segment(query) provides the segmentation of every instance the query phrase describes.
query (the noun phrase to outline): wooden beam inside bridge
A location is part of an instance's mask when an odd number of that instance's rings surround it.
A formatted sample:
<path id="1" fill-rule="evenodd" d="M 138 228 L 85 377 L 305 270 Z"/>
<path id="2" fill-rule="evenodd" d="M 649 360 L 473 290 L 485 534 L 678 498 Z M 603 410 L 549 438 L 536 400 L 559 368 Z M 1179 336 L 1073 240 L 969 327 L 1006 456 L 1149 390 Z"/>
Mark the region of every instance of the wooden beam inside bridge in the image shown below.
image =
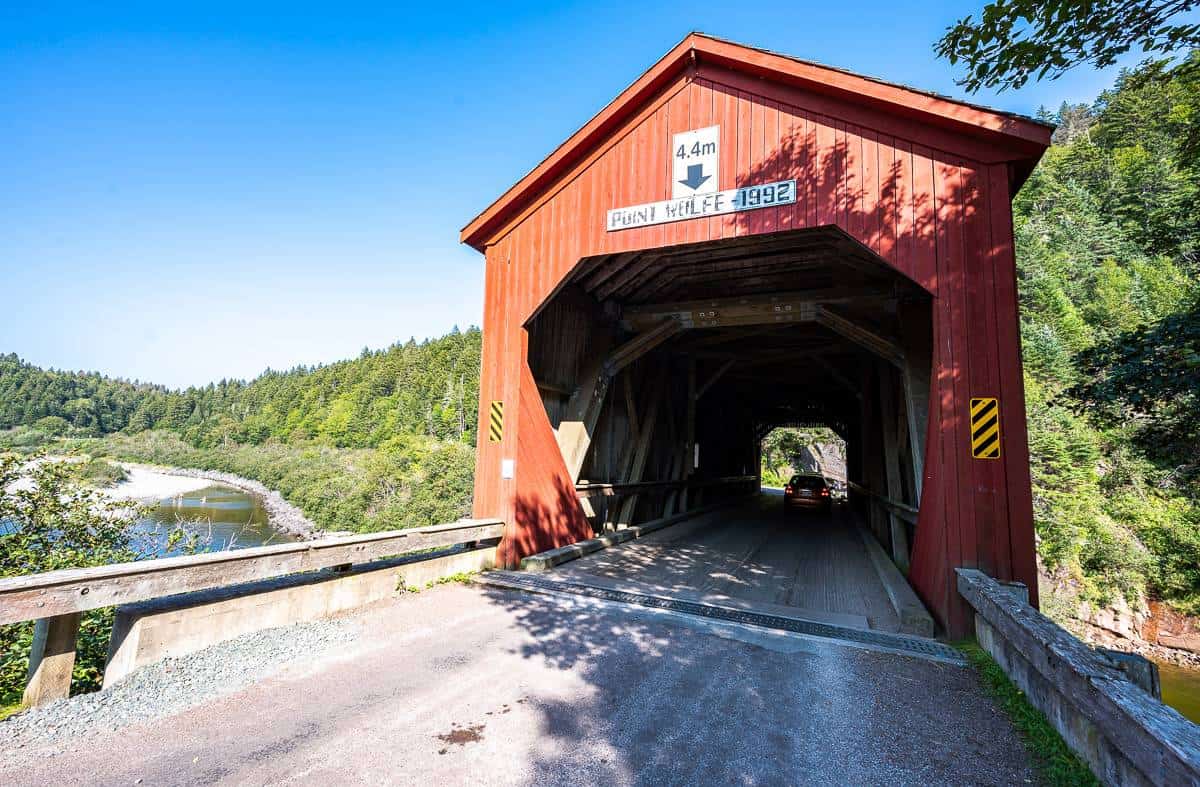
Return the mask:
<path id="1" fill-rule="evenodd" d="M 883 432 L 883 444 L 885 479 L 888 499 L 899 500 L 902 496 L 899 462 L 896 411 L 896 390 L 893 371 L 885 365 L 879 364 L 879 376 L 880 416 Z M 891 539 L 892 557 L 903 573 L 908 573 L 910 559 L 907 533 L 904 524 L 894 510 L 888 510 L 889 527 Z"/>
<path id="2" fill-rule="evenodd" d="M 661 393 L 668 375 L 665 365 L 656 373 L 647 393 L 643 416 L 640 420 L 640 430 L 632 450 L 628 467 L 622 480 L 626 483 L 641 481 L 649 454 L 661 406 Z M 620 506 L 619 513 L 613 522 L 618 530 L 631 524 L 639 496 L 635 493 L 626 498 Z"/>
<path id="3" fill-rule="evenodd" d="M 667 319 L 629 340 L 610 353 L 611 342 L 605 337 L 599 340 L 580 377 L 580 385 L 571 396 L 565 414 L 556 431 L 556 440 L 573 484 L 578 482 L 612 378 L 619 372 L 684 329 L 683 325 L 676 320 Z"/>
<path id="4" fill-rule="evenodd" d="M 902 369 L 905 364 L 905 354 L 897 342 L 851 320 L 818 304 L 815 310 L 815 321 L 838 334 Z"/>
<path id="5" fill-rule="evenodd" d="M 819 305 L 880 300 L 891 296 L 891 292 L 885 289 L 838 287 L 815 290 L 805 290 L 794 292 L 684 301 L 626 307 L 623 313 L 623 321 L 633 330 L 643 330 L 666 319 L 677 319 L 689 328 L 768 325 L 795 322 L 811 322 L 817 319 L 815 310 Z"/>

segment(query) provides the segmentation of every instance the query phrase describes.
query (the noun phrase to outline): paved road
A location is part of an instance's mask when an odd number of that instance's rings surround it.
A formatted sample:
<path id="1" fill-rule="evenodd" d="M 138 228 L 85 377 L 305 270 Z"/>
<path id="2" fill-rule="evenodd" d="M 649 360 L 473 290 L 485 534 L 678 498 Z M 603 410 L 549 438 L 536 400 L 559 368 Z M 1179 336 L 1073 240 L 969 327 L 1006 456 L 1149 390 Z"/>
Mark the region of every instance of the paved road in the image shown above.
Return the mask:
<path id="1" fill-rule="evenodd" d="M 166 719 L 90 738 L 85 751 L 44 759 L 29 751 L 0 753 L 0 784 L 312 784 L 1021 784 L 1034 780 L 1023 745 L 965 668 L 601 603 L 453 585 L 400 599 L 365 615 L 378 635 L 335 660 L 289 670 L 245 690 Z"/>
<path id="2" fill-rule="evenodd" d="M 830 514 L 815 512 L 784 513 L 782 496 L 766 494 L 736 508 L 720 510 L 656 532 L 644 538 L 573 561 L 555 569 L 555 575 L 584 582 L 588 575 L 639 583 L 652 593 L 716 595 L 816 612 L 836 613 L 866 620 L 872 629 L 899 632 L 900 621 L 854 527 L 851 514 L 838 504 Z"/>

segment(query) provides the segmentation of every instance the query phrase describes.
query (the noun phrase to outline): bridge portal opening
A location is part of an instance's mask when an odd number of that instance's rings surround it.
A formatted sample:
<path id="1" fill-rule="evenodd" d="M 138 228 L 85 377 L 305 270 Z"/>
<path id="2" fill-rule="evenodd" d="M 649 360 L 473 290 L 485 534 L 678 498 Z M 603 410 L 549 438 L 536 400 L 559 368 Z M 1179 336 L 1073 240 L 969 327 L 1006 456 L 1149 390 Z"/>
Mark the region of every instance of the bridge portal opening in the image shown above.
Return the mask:
<path id="1" fill-rule="evenodd" d="M 824 425 L 808 424 L 775 426 L 762 439 L 760 445 L 760 481 L 764 488 L 783 489 L 793 475 L 800 473 L 814 473 L 822 476 L 834 487 L 835 497 L 844 497 L 846 477 L 846 443 L 842 437 Z"/>
<path id="2" fill-rule="evenodd" d="M 776 427 L 825 427 L 845 443 L 847 497 L 840 524 L 864 526 L 902 571 L 907 571 L 920 497 L 932 339 L 930 294 L 836 227 L 822 227 L 592 257 L 582 260 L 527 322 L 527 362 L 585 514 L 597 534 L 668 518 L 761 492 L 763 439 Z M 731 549 L 747 546 L 732 538 Z"/>

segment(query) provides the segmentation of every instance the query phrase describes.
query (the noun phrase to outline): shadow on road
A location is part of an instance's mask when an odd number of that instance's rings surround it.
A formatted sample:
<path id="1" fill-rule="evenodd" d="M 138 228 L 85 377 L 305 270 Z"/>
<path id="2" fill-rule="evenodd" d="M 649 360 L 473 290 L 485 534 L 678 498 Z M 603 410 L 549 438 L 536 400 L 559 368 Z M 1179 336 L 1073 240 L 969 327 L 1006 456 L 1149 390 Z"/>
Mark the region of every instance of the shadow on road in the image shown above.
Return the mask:
<path id="1" fill-rule="evenodd" d="M 921 660 L 854 649 L 779 633 L 602 602 L 482 588 L 483 597 L 524 634 L 510 654 L 573 677 L 552 684 L 581 683 L 585 689 L 560 693 L 531 686 L 522 689 L 538 716 L 539 736 L 550 745 L 536 752 L 529 783 L 802 784 L 1020 783 L 1031 777 L 1027 756 L 1009 725 L 983 695 L 969 670 Z"/>

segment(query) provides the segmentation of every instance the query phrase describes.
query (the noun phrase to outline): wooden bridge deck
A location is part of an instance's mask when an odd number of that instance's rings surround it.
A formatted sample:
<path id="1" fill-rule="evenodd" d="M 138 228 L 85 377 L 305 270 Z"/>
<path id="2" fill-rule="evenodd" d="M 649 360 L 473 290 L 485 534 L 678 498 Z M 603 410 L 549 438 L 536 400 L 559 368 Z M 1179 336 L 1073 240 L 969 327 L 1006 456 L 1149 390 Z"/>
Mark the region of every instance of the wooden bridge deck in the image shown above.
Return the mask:
<path id="1" fill-rule="evenodd" d="M 787 612 L 821 621 L 891 632 L 901 631 L 900 620 L 856 530 L 852 515 L 838 505 L 830 515 L 804 512 L 784 515 L 781 498 L 765 494 L 743 507 L 721 510 L 560 566 L 553 575 L 569 580 L 693 600 L 734 600 L 766 611 Z"/>

